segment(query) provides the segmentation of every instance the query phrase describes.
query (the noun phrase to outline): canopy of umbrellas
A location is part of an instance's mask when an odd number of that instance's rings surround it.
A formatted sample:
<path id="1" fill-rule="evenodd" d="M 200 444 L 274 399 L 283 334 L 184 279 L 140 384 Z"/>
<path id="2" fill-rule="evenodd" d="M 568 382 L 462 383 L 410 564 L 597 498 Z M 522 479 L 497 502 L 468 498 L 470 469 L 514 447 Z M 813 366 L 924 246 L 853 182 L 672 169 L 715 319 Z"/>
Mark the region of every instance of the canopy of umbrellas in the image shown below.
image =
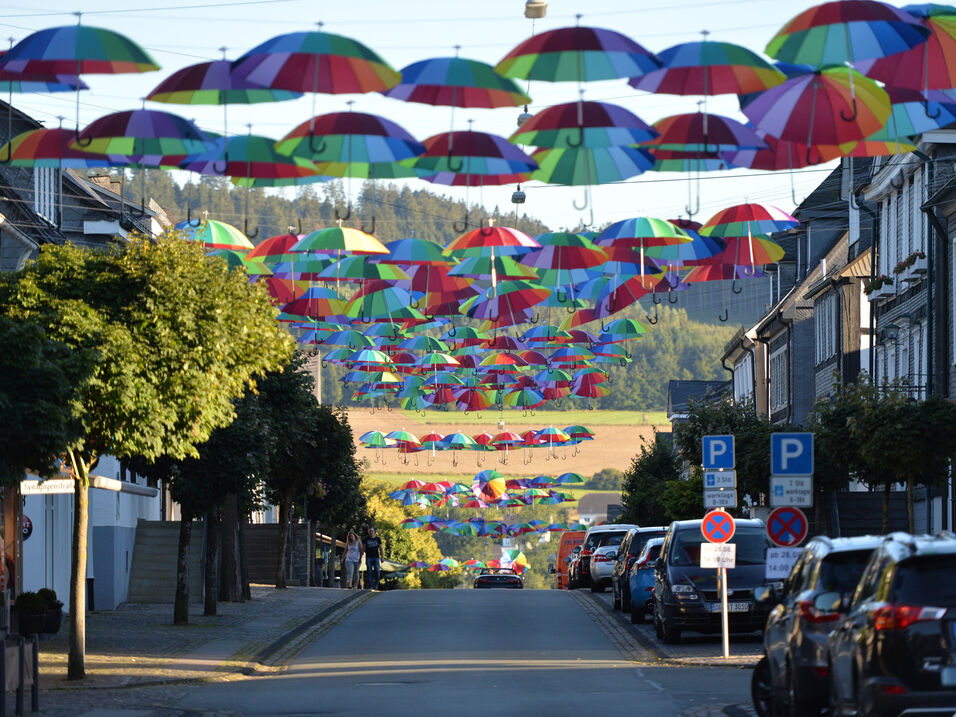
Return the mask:
<path id="1" fill-rule="evenodd" d="M 342 380 L 357 387 L 352 400 L 393 399 L 409 410 L 445 407 L 477 412 L 492 406 L 530 409 L 571 396 L 589 400 L 609 394 L 608 373 L 601 364 L 629 363 L 627 343 L 646 332 L 643 324 L 631 318 L 609 318 L 649 295 L 656 306 L 647 322 L 658 323 L 657 303 L 678 301 L 679 292 L 699 282 L 729 280 L 733 293 L 741 293 L 735 282 L 764 275 L 757 267 L 779 261 L 784 251 L 764 235 L 796 226 L 796 219 L 773 207 L 748 202 L 721 210 L 705 224 L 640 217 L 615 222 L 600 233 L 549 232 L 534 238 L 514 228 L 491 226 L 466 231 L 445 246 L 412 237 L 383 244 L 362 230 L 337 225 L 304 235 L 288 234 L 269 238 L 254 247 L 238 229 L 214 220 L 179 226 L 188 237 L 265 283 L 281 310 L 279 320 L 286 322 L 303 346 L 325 345 L 324 361 L 348 368 Z M 600 320 L 598 335 L 580 327 Z M 523 326 L 509 335 L 498 333 L 501 328 Z"/>
<path id="2" fill-rule="evenodd" d="M 459 432 L 443 435 L 439 433 L 428 433 L 419 438 L 403 429 L 384 434 L 378 430 L 369 431 L 358 438 L 361 446 L 378 451 L 394 449 L 407 458 L 408 454 L 423 452 L 430 456 L 430 463 L 438 451 L 451 451 L 453 458 L 453 465 L 457 465 L 457 455 L 462 451 L 475 451 L 480 457 L 483 452 L 498 452 L 500 463 L 507 463 L 509 453 L 523 448 L 526 452 L 525 463 L 530 462 L 533 449 L 545 449 L 553 456 L 556 448 L 574 446 L 575 455 L 581 442 L 593 440 L 594 433 L 585 426 L 571 426 L 561 429 L 551 426 L 536 431 L 531 429 L 519 434 L 509 431 L 503 431 L 495 435 L 485 432 L 472 436 Z M 448 498 L 448 490 L 436 490 L 445 486 L 441 483 L 428 483 L 425 490 L 419 485 L 420 481 L 409 481 L 400 492 L 404 496 L 393 493 L 392 497 L 402 499 L 405 505 L 417 503 L 424 505 L 433 503 L 432 498 L 440 493 Z M 585 481 L 576 473 L 567 473 L 554 480 L 542 476 L 536 479 L 537 483 L 527 486 L 538 488 L 554 485 L 580 485 Z M 414 500 L 404 501 L 411 495 L 422 497 L 422 501 Z M 520 488 L 520 481 L 516 481 L 511 489 Z M 462 491 L 456 488 L 451 495 L 460 495 Z M 479 504 L 464 507 L 484 507 Z"/>
<path id="3" fill-rule="evenodd" d="M 560 491 L 555 488 L 579 486 L 585 482 L 580 474 L 568 472 L 556 477 L 542 475 L 534 478 L 506 478 L 496 470 L 486 469 L 475 475 L 471 485 L 446 481 L 428 482 L 417 480 L 408 481 L 398 490 L 390 493 L 389 497 L 406 506 L 412 505 L 424 507 L 499 508 L 518 508 L 531 505 L 554 505 L 577 500 L 569 493 Z M 431 520 L 435 516 L 423 516 L 403 521 L 403 527 L 455 532 L 444 528 L 449 521 Z M 483 519 L 477 518 L 467 524 L 477 528 L 487 525 Z M 567 530 L 568 526 L 556 527 L 564 524 L 553 524 L 541 530 Z M 457 534 L 492 535 L 497 533 L 457 533 Z M 490 526 L 488 530 L 498 531 L 497 526 Z M 515 535 L 506 531 L 499 535 Z M 495 524 L 501 521 L 488 521 Z"/>
<path id="4" fill-rule="evenodd" d="M 531 100 L 515 80 L 582 83 L 620 78 L 642 92 L 702 96 L 737 94 L 748 124 L 702 111 L 668 117 L 650 125 L 623 108 L 608 103 L 575 101 L 526 116 L 509 139 L 470 129 L 437 134 L 421 142 L 387 118 L 349 111 L 313 116 L 278 140 L 255 135 L 229 136 L 225 112 L 222 136 L 213 136 L 179 115 L 150 108 L 106 114 L 81 130 L 45 129 L 16 136 L 0 155 L 17 164 L 170 166 L 230 177 L 241 185 L 288 185 L 346 176 L 386 178 L 418 177 L 445 185 L 497 185 L 533 180 L 564 185 L 592 185 L 616 181 L 650 170 L 700 171 L 731 167 L 790 169 L 846 155 L 868 156 L 912 150 L 907 138 L 956 120 L 956 8 L 938 4 L 912 5 L 903 10 L 875 0 L 844 0 L 811 7 L 793 18 L 772 37 L 764 50 L 774 64 L 746 47 L 707 39 L 675 45 L 656 54 L 617 31 L 580 25 L 541 32 L 516 45 L 495 66 L 457 56 L 426 59 L 397 70 L 359 40 L 319 30 L 288 33 L 267 40 L 236 59 L 204 62 L 178 70 L 144 96 L 155 103 L 231 105 L 290 100 L 305 94 L 381 93 L 398 101 L 454 107 L 521 107 Z M 34 31 L 0 57 L 0 87 L 10 92 L 78 91 L 87 87 L 80 75 L 149 72 L 160 68 L 144 49 L 122 34 L 80 24 Z"/>
<path id="5" fill-rule="evenodd" d="M 445 558 L 434 564 L 430 564 L 424 561 L 414 561 L 408 564 L 410 568 L 425 570 L 429 572 L 446 572 L 460 568 L 476 571 L 486 568 L 512 568 L 520 575 L 524 574 L 530 566 L 525 555 L 520 550 L 503 550 L 502 559 L 484 561 L 473 559 L 461 562 L 453 558 Z"/>

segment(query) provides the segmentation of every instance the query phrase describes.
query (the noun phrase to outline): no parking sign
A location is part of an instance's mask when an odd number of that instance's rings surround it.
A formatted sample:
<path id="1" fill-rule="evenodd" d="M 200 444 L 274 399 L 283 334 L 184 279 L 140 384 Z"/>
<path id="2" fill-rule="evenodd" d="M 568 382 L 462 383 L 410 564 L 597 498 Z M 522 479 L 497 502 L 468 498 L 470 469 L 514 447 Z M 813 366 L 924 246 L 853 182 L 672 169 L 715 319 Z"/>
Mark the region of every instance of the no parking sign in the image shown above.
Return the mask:
<path id="1" fill-rule="evenodd" d="M 789 506 L 777 508 L 771 512 L 767 522 L 767 535 L 775 545 L 782 547 L 794 547 L 800 544 L 806 538 L 808 531 L 808 521 L 805 515 L 799 508 Z"/>

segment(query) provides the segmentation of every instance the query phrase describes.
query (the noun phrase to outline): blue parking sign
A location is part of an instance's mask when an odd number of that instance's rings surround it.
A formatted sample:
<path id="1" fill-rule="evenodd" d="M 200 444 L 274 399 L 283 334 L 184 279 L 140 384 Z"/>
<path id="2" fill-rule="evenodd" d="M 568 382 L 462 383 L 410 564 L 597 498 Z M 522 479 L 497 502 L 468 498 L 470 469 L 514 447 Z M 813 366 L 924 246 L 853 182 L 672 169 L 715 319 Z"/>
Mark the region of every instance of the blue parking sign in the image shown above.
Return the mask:
<path id="1" fill-rule="evenodd" d="M 813 474 L 814 468 L 814 458 L 813 433 L 771 433 L 771 474 L 777 476 L 808 476 Z"/>
<path id="2" fill-rule="evenodd" d="M 702 437 L 702 466 L 705 470 L 730 469 L 735 467 L 734 440 L 734 435 L 711 435 Z"/>

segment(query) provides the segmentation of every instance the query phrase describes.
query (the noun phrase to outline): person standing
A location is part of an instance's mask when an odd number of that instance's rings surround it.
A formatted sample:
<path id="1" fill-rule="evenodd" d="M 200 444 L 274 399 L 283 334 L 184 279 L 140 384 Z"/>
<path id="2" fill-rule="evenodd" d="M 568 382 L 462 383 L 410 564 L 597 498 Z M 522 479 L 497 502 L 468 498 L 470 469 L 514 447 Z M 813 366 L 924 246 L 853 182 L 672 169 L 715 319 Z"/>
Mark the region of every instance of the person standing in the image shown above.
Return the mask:
<path id="1" fill-rule="evenodd" d="M 365 542 L 366 571 L 369 589 L 377 590 L 379 581 L 381 562 L 381 540 L 377 535 L 375 527 L 371 526 L 368 530 L 368 536 Z"/>
<path id="2" fill-rule="evenodd" d="M 347 537 L 344 557 L 346 570 L 346 587 L 352 589 L 359 587 L 359 567 L 363 550 L 362 542 L 354 531 L 350 530 Z"/>

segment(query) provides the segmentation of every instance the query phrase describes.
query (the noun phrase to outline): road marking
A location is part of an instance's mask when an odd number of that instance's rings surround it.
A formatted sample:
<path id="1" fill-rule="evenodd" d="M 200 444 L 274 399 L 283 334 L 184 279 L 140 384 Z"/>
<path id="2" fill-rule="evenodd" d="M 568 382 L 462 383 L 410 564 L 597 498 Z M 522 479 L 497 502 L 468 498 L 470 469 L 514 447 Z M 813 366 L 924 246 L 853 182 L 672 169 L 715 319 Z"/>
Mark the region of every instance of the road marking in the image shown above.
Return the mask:
<path id="1" fill-rule="evenodd" d="M 653 687 L 659 691 L 666 691 L 664 687 L 655 681 L 650 679 L 645 675 L 641 669 L 637 669 L 636 671 L 640 678 Z"/>

